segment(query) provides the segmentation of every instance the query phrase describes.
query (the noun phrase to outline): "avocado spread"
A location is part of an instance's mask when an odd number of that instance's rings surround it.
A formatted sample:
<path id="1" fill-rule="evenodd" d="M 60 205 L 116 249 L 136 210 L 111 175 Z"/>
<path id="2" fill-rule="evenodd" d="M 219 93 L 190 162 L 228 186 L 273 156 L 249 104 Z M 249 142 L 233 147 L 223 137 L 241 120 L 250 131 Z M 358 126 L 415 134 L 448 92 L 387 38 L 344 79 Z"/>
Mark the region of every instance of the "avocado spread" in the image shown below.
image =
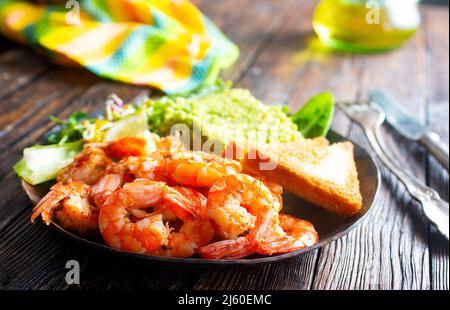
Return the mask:
<path id="1" fill-rule="evenodd" d="M 219 92 L 209 94 L 199 98 L 171 98 L 165 97 L 157 101 L 150 102 L 148 110 L 150 130 L 162 136 L 170 134 L 173 126 L 183 124 L 196 131 L 201 130 L 202 138 L 220 141 L 225 145 L 232 141 L 240 141 L 244 140 L 264 142 L 288 142 L 302 138 L 297 126 L 286 113 L 285 108 L 278 106 L 267 106 L 254 97 L 247 89 L 226 89 Z"/>

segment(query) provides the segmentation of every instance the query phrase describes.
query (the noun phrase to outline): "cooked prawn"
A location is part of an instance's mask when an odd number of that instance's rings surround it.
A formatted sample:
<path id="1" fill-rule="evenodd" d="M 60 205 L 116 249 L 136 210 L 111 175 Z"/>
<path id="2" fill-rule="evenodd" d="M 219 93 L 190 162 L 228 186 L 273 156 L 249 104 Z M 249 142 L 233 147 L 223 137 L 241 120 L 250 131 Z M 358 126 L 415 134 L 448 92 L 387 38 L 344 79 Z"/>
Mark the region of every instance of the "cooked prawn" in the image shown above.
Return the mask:
<path id="1" fill-rule="evenodd" d="M 216 230 L 218 236 L 224 239 L 235 239 L 249 233 L 255 226 L 258 217 L 262 218 L 271 210 L 275 210 L 273 197 L 271 192 L 263 183 L 248 175 L 242 174 L 236 174 L 220 178 L 210 190 L 208 196 L 207 213 Z"/>
<path id="2" fill-rule="evenodd" d="M 275 217 L 272 217 L 269 225 L 263 224 L 267 228 L 271 227 L 272 231 L 262 229 L 258 231 L 259 237 L 253 234 L 235 239 L 229 240 L 224 240 L 204 246 L 198 249 L 197 252 L 201 257 L 209 259 L 236 259 L 246 257 L 254 254 L 269 255 L 286 253 L 298 250 L 315 244 L 318 240 L 318 236 L 317 232 L 312 224 L 308 222 L 288 215 L 279 214 L 279 226 L 275 225 L 278 221 Z"/>
<path id="3" fill-rule="evenodd" d="M 185 146 L 182 141 L 178 138 L 173 136 L 168 136 L 156 140 L 156 143 L 157 151 L 160 152 L 163 156 L 168 157 L 177 153 L 187 151 L 186 147 Z"/>
<path id="4" fill-rule="evenodd" d="M 206 197 L 193 189 L 181 187 L 175 187 L 170 189 L 172 197 L 182 195 L 196 205 L 199 210 L 199 218 L 193 219 L 188 217 L 180 218 L 173 212 L 168 204 L 172 203 L 173 200 L 169 200 L 160 204 L 155 208 L 155 212 L 159 213 L 163 216 L 163 221 L 169 221 L 170 233 L 166 244 L 152 254 L 163 256 L 178 257 L 190 257 L 196 253 L 196 249 L 209 243 L 214 236 L 214 230 L 206 215 Z M 138 218 L 142 218 L 146 216 L 145 210 L 134 209 L 130 212 Z M 181 226 L 178 222 L 181 220 Z"/>
<path id="5" fill-rule="evenodd" d="M 206 197 L 200 193 L 190 188 L 177 187 L 172 189 L 180 193 L 199 207 L 199 217 L 196 219 L 185 218 L 180 228 L 171 232 L 166 246 L 161 249 L 159 255 L 177 257 L 190 257 L 196 253 L 196 249 L 209 243 L 214 238 L 214 230 L 206 214 Z"/>
<path id="6" fill-rule="evenodd" d="M 93 184 L 106 173 L 105 172 L 112 163 L 111 159 L 109 159 L 103 150 L 93 145 L 88 144 L 81 153 L 76 156 L 75 157 L 72 163 L 67 166 L 60 171 L 57 176 L 57 182 L 65 181 L 70 179 L 75 181 L 79 181 L 89 185 Z"/>
<path id="7" fill-rule="evenodd" d="M 259 174 L 247 171 L 244 171 L 244 173 L 249 175 L 253 177 L 258 180 L 262 181 L 267 187 L 271 192 L 273 196 L 275 204 L 274 205 L 275 209 L 279 212 L 282 210 L 283 204 L 283 197 L 282 199 L 283 191 L 283 187 L 279 184 L 270 180 L 266 177 Z"/>
<path id="8" fill-rule="evenodd" d="M 212 154 L 201 152 L 180 152 L 175 154 L 168 160 L 167 167 L 167 175 L 173 182 L 184 186 L 199 187 L 210 187 L 220 178 L 224 176 L 236 174 L 242 172 L 242 167 L 240 163 L 234 160 L 220 157 Z"/>
<path id="9" fill-rule="evenodd" d="M 158 152 L 155 152 L 149 155 L 145 155 L 138 157 L 132 156 L 126 157 L 121 160 L 112 166 L 108 171 L 108 173 L 118 174 L 124 176 L 125 180 L 132 180 L 138 178 L 143 178 L 151 180 L 160 181 L 166 181 L 165 173 L 166 167 L 166 163 L 165 159 L 162 154 Z"/>
<path id="10" fill-rule="evenodd" d="M 164 223 L 162 214 L 157 211 L 137 218 L 133 214 L 132 209 L 147 209 L 157 207 L 161 204 L 170 208 L 178 216 L 185 219 L 196 218 L 199 211 L 194 203 L 178 192 L 177 194 L 167 189 L 170 189 L 165 183 L 147 180 L 138 180 L 125 184 L 122 188 L 115 191 L 100 210 L 99 221 L 99 225 L 100 231 L 106 243 L 112 247 L 121 250 L 142 253 L 153 254 L 159 251 L 162 246 L 167 246 L 170 233 L 170 227 Z"/>
<path id="11" fill-rule="evenodd" d="M 92 188 L 92 198 L 99 209 L 105 202 L 108 197 L 116 190 L 121 187 L 124 183 L 133 181 L 135 179 L 146 179 L 156 181 L 165 181 L 165 159 L 160 153 L 156 152 L 149 155 L 145 155 L 138 157 L 131 156 L 123 158 L 118 162 L 110 165 L 104 177 L 100 178 Z"/>
<path id="12" fill-rule="evenodd" d="M 110 157 L 116 159 L 121 159 L 128 156 L 141 156 L 156 150 L 155 143 L 152 138 L 148 139 L 144 137 L 124 137 L 111 142 L 104 147 L 106 154 Z M 150 147 L 149 144 L 153 144 Z"/>
<path id="13" fill-rule="evenodd" d="M 69 180 L 58 183 L 51 187 L 50 191 L 36 206 L 33 210 L 31 220 L 34 224 L 36 218 L 40 215 L 45 223 L 49 225 L 54 216 L 58 223 L 68 230 L 84 235 L 97 231 L 98 227 L 97 221 L 98 217 L 98 210 L 91 204 L 89 199 L 90 193 L 90 186 L 78 181 Z"/>
<path id="14" fill-rule="evenodd" d="M 246 237 L 240 237 L 236 239 L 224 240 L 220 241 L 201 247 L 197 249 L 197 253 L 203 258 L 208 259 L 236 259 L 246 257 L 256 253 L 256 244 L 250 238 Z"/>
<path id="15" fill-rule="evenodd" d="M 318 242 L 318 234 L 313 225 L 306 221 L 289 215 L 279 214 L 279 224 L 282 229 L 281 234 L 279 229 L 272 238 L 267 239 L 258 243 L 258 254 L 268 255 L 291 252 L 313 245 Z"/>
<path id="16" fill-rule="evenodd" d="M 255 226 L 249 233 L 234 239 L 223 240 L 202 247 L 196 250 L 201 257 L 211 259 L 236 259 L 246 257 L 258 253 L 258 247 L 259 243 L 273 235 L 274 231 L 279 235 L 280 233 L 278 227 L 278 216 L 277 211 L 271 208 L 256 218 Z"/>
<path id="17" fill-rule="evenodd" d="M 117 174 L 109 173 L 104 176 L 97 181 L 92 187 L 91 192 L 91 197 L 97 208 L 101 208 L 105 203 L 108 198 L 112 195 L 112 193 L 122 186 L 124 182 L 124 178 L 121 174 Z"/>

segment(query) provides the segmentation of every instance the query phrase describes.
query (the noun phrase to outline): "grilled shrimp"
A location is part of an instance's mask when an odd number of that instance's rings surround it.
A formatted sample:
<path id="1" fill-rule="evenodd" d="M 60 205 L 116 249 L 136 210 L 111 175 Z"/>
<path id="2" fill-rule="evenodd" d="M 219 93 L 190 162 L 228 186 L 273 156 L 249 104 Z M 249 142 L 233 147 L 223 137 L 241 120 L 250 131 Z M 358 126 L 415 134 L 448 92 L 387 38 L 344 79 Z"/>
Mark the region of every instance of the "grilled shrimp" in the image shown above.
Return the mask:
<path id="1" fill-rule="evenodd" d="M 250 176 L 243 174 L 236 174 L 220 178 L 210 190 L 208 195 L 207 212 L 208 216 L 213 224 L 219 237 L 226 239 L 236 239 L 241 236 L 249 233 L 255 226 L 258 217 L 262 218 L 271 210 L 276 211 L 274 205 L 274 200 L 271 192 L 263 183 Z"/>
<path id="2" fill-rule="evenodd" d="M 236 259 L 246 257 L 258 253 L 259 243 L 270 238 L 275 231 L 277 235 L 281 235 L 279 226 L 278 225 L 278 214 L 272 207 L 256 218 L 255 227 L 246 234 L 235 239 L 222 240 L 202 247 L 196 250 L 201 257 L 211 259 Z"/>
<path id="3" fill-rule="evenodd" d="M 156 140 L 156 143 L 157 151 L 161 153 L 163 156 L 168 157 L 177 153 L 187 151 L 186 147 L 185 146 L 182 141 L 178 138 L 173 136 L 168 136 Z"/>
<path id="4" fill-rule="evenodd" d="M 272 237 L 275 230 L 281 236 L 281 228 L 279 228 L 278 211 L 280 207 L 277 199 L 262 181 L 256 179 L 248 175 L 239 174 L 221 178 L 211 189 L 208 196 L 207 213 L 218 235 L 225 240 L 219 241 L 202 247 L 197 250 L 197 253 L 204 258 L 216 259 L 227 258 L 242 258 L 257 253 L 259 242 Z"/>
<path id="5" fill-rule="evenodd" d="M 160 181 L 165 181 L 166 179 L 165 175 L 166 165 L 165 159 L 162 154 L 158 152 L 155 152 L 149 155 L 145 155 L 138 157 L 130 156 L 124 158 L 111 167 L 108 171 L 108 173 L 118 174 L 124 176 L 124 178 L 130 180 L 138 178 L 143 178 L 151 180 Z"/>
<path id="6" fill-rule="evenodd" d="M 282 199 L 283 191 L 283 187 L 279 184 L 268 179 L 268 178 L 252 172 L 244 171 L 245 174 L 247 174 L 264 183 L 271 192 L 274 199 L 274 206 L 275 208 L 279 213 L 282 209 L 283 205 L 283 197 Z"/>
<path id="7" fill-rule="evenodd" d="M 276 230 L 273 237 L 263 240 L 258 243 L 258 254 L 268 255 L 284 253 L 295 251 L 315 244 L 318 240 L 318 234 L 313 225 L 307 221 L 283 214 L 279 214 L 279 224 L 282 230 Z"/>
<path id="8" fill-rule="evenodd" d="M 209 243 L 214 238 L 214 230 L 206 214 L 206 197 L 200 193 L 190 188 L 177 187 L 172 189 L 180 193 L 188 199 L 196 204 L 199 209 L 199 217 L 196 219 L 192 219 L 188 218 L 182 219 L 182 226 L 177 230 L 173 230 L 170 234 L 167 245 L 161 249 L 159 255 L 175 257 L 190 257 L 196 253 L 196 249 Z"/>
<path id="9" fill-rule="evenodd" d="M 149 136 L 143 137 L 127 137 L 121 138 L 107 144 L 104 148 L 105 151 L 108 156 L 115 159 L 121 159 L 125 157 L 132 156 L 140 156 L 151 153 L 156 151 L 156 146 L 155 139 L 150 133 Z"/>
<path id="10" fill-rule="evenodd" d="M 82 152 L 75 157 L 72 163 L 65 167 L 58 173 L 57 182 L 58 182 L 70 179 L 82 182 L 89 185 L 93 185 L 110 170 L 112 166 L 116 166 L 110 158 L 121 159 L 130 156 L 140 156 L 146 154 L 147 150 L 147 146 L 149 139 L 138 137 L 126 137 L 107 144 L 87 144 Z"/>
<path id="11" fill-rule="evenodd" d="M 111 174 L 107 174 L 101 178 L 92 186 L 91 193 L 91 200 L 95 203 L 96 207 L 100 209 L 105 203 L 108 198 L 118 189 L 123 185 L 124 179 L 122 175 L 118 174 L 114 174 L 110 173 Z"/>
<path id="12" fill-rule="evenodd" d="M 201 257 L 211 259 L 220 259 L 224 258 L 231 259 L 235 259 L 249 256 L 255 254 L 270 255 L 286 253 L 298 250 L 315 244 L 318 240 L 318 236 L 317 232 L 312 224 L 306 221 L 288 215 L 280 214 L 278 216 L 273 213 L 269 212 L 253 232 L 246 236 L 235 239 L 219 241 L 199 248 L 197 252 Z"/>
<path id="13" fill-rule="evenodd" d="M 280 235 L 278 224 L 278 213 L 273 209 L 268 209 L 267 211 L 256 219 L 255 227 L 247 234 L 238 238 L 219 241 L 202 247 L 196 250 L 201 257 L 211 259 L 236 259 L 246 257 L 258 253 L 260 243 L 273 235 L 273 230 L 277 231 L 277 235 Z"/>
<path id="14" fill-rule="evenodd" d="M 236 174 L 242 172 L 242 167 L 240 163 L 234 160 L 220 157 L 212 154 L 201 152 L 180 152 L 175 154 L 168 160 L 167 167 L 167 175 L 172 182 L 185 186 L 198 187 L 210 187 L 219 179 L 224 176 Z"/>
<path id="15" fill-rule="evenodd" d="M 162 246 L 167 246 L 169 240 L 170 230 L 169 226 L 164 223 L 162 214 L 157 211 L 141 216 L 142 212 L 134 213 L 132 209 L 141 209 L 142 211 L 152 208 L 157 208 L 162 204 L 168 207 L 181 218 L 196 218 L 199 212 L 195 203 L 188 199 L 180 193 L 176 194 L 170 190 L 166 183 L 147 180 L 138 180 L 126 184 L 111 195 L 100 210 L 99 219 L 99 228 L 105 242 L 110 246 L 116 249 L 133 252 L 152 254 L 156 253 L 160 250 Z"/>
<path id="16" fill-rule="evenodd" d="M 90 186 L 78 181 L 68 180 L 57 183 L 51 188 L 49 193 L 39 202 L 33 210 L 31 220 L 34 224 L 36 218 L 40 215 L 48 226 L 54 217 L 60 225 L 71 231 L 76 232 L 82 235 L 86 235 L 98 230 L 98 209 L 91 204 L 89 199 L 90 193 Z"/>
<path id="17" fill-rule="evenodd" d="M 202 258 L 209 259 L 236 259 L 246 257 L 256 253 L 256 244 L 251 238 L 247 237 L 240 237 L 236 239 L 224 240 L 209 244 L 198 249 L 197 248 L 197 252 Z"/>
<path id="18" fill-rule="evenodd" d="M 111 165 L 110 166 L 103 177 L 98 180 L 92 188 L 92 198 L 99 209 L 105 202 L 108 197 L 116 190 L 121 187 L 124 183 L 133 181 L 135 179 L 146 179 L 156 181 L 163 181 L 166 179 L 164 174 L 165 170 L 165 159 L 160 153 L 156 152 L 149 155 L 145 155 L 138 157 L 130 156 L 124 158 L 118 162 Z"/>
<path id="19" fill-rule="evenodd" d="M 67 166 L 60 171 L 57 176 L 57 182 L 65 181 L 70 179 L 75 181 L 79 181 L 89 185 L 93 184 L 106 173 L 105 172 L 112 163 L 111 159 L 109 159 L 103 150 L 93 145 L 87 145 L 82 152 L 75 157 L 72 163 Z"/>

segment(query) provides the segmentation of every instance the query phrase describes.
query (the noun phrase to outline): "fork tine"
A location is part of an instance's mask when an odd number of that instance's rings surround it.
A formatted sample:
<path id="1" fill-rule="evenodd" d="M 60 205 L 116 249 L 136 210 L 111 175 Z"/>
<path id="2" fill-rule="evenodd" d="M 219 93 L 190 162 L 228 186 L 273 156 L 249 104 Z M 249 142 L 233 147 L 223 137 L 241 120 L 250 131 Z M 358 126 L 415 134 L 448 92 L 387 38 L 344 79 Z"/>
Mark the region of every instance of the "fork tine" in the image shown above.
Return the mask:
<path id="1" fill-rule="evenodd" d="M 341 110 L 348 117 L 352 120 L 364 127 L 370 124 L 381 124 L 385 119 L 384 113 L 367 101 L 359 101 L 351 102 L 341 101 L 336 104 L 337 108 Z"/>
<path id="2" fill-rule="evenodd" d="M 336 105 L 339 106 L 360 106 L 369 105 L 371 104 L 367 101 L 362 101 L 362 100 L 360 101 L 336 101 Z"/>

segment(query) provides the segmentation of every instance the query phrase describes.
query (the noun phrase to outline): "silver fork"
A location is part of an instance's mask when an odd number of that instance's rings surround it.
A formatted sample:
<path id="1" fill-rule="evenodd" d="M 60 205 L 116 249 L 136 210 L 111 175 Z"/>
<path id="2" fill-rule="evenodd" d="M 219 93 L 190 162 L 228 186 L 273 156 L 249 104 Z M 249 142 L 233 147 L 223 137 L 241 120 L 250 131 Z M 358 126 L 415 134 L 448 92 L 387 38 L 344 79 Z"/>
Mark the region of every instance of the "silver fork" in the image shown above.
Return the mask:
<path id="1" fill-rule="evenodd" d="M 427 186 L 409 174 L 405 172 L 403 168 L 388 155 L 389 154 L 383 150 L 387 150 L 380 133 L 380 128 L 386 117 L 384 111 L 369 102 L 352 103 L 340 102 L 336 105 L 342 111 L 351 119 L 360 125 L 363 129 L 372 148 L 377 156 L 385 166 L 389 168 L 405 186 L 411 196 L 421 203 L 426 216 L 447 239 L 449 238 L 449 203 L 442 200 L 437 192 L 433 189 Z"/>

